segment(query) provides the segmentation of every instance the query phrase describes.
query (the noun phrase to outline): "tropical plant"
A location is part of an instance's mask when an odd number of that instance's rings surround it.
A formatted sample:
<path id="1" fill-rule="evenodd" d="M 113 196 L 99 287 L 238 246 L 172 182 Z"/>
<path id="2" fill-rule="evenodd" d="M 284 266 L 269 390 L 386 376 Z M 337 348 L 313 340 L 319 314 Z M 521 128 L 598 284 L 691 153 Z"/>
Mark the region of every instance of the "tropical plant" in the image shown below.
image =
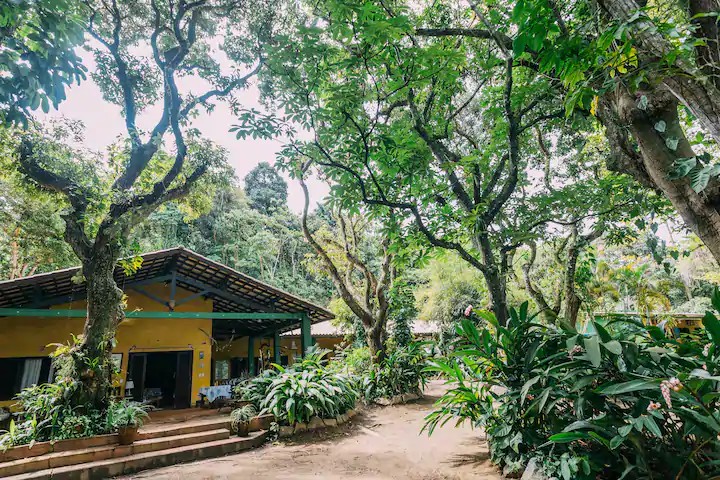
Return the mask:
<path id="1" fill-rule="evenodd" d="M 65 88 L 85 78 L 85 71 L 80 58 L 75 51 L 75 47 L 83 43 L 83 36 L 81 18 L 83 3 L 75 0 L 16 0 L 0 2 L 0 16 L 2 23 L 0 30 L 0 63 L 3 73 L 0 77 L 0 123 L 9 122 L 27 123 L 30 111 L 40 108 L 47 114 L 51 105 L 56 108 L 66 97 Z"/>
<path id="2" fill-rule="evenodd" d="M 149 407 L 140 403 L 131 401 L 121 400 L 110 404 L 107 410 L 106 415 L 107 424 L 113 431 L 123 427 L 141 427 L 148 417 L 148 411 Z"/>
<path id="3" fill-rule="evenodd" d="M 79 382 L 69 378 L 61 378 L 55 383 L 41 384 L 29 387 L 21 391 L 16 398 L 21 411 L 19 421 L 11 421 L 9 429 L 0 436 L 0 448 L 32 443 L 40 441 L 48 441 L 72 438 L 77 438 L 107 433 L 115 429 L 114 423 L 109 422 L 106 413 L 96 409 L 91 405 L 73 405 L 70 401 L 74 390 L 79 388 Z"/>
<path id="4" fill-rule="evenodd" d="M 424 342 L 412 342 L 405 347 L 397 346 L 390 350 L 385 358 L 381 363 L 370 368 L 363 380 L 364 397 L 369 401 L 381 398 L 391 398 L 396 396 L 410 393 L 415 394 L 421 394 L 426 382 L 426 376 L 424 372 L 426 365 L 427 356 Z"/>
<path id="5" fill-rule="evenodd" d="M 372 358 L 368 346 L 361 346 L 359 347 L 348 348 L 339 351 L 328 365 L 328 368 L 335 371 L 342 372 L 357 377 L 364 375 L 371 369 L 372 363 Z"/>
<path id="6" fill-rule="evenodd" d="M 252 403 L 256 409 L 260 410 L 262 402 L 265 398 L 270 386 L 277 375 L 277 370 L 271 369 L 264 369 L 261 374 L 238 383 L 233 390 L 235 397 L 243 401 L 248 401 Z"/>
<path id="7" fill-rule="evenodd" d="M 253 404 L 248 404 L 232 411 L 230 417 L 231 421 L 231 425 L 234 431 L 238 431 L 241 424 L 248 424 L 258 414 L 257 410 Z"/>
<path id="8" fill-rule="evenodd" d="M 359 395 L 354 387 L 352 378 L 347 375 L 329 372 L 321 368 L 303 370 L 285 369 L 281 367 L 280 372 L 272 382 L 265 398 L 261 403 L 262 411 L 274 414 L 278 421 L 291 424 L 298 422 L 305 423 L 315 416 L 322 418 L 334 418 L 354 408 Z"/>
<path id="9" fill-rule="evenodd" d="M 528 315 L 526 302 L 518 310 L 512 309 L 508 326 L 502 327 L 490 313 L 483 313 L 491 327 L 481 331 L 468 319 L 458 326 L 459 339 L 448 359 L 433 361 L 427 371 L 443 373 L 454 385 L 436 402 L 436 410 L 426 418 L 428 432 L 450 420 L 467 421 L 486 430 L 493 460 L 508 473 L 521 471 L 534 457 L 547 474 L 566 479 L 693 479 L 708 478 L 718 474 L 719 457 L 718 385 L 720 369 L 720 321 L 709 311 L 703 320 L 707 330 L 699 336 L 686 336 L 681 341 L 668 337 L 657 327 L 636 324 L 633 329 L 617 328 L 620 322 L 603 326 L 593 322 L 594 334 L 580 334 L 572 328 L 538 324 Z M 715 293 L 714 306 L 720 310 L 720 294 Z"/>

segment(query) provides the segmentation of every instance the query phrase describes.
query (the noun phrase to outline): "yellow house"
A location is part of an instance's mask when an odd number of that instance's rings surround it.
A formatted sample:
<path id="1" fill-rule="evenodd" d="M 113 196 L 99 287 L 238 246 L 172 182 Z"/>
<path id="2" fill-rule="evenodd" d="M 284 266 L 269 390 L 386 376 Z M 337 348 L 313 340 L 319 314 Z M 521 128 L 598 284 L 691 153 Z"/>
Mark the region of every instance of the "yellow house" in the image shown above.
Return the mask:
<path id="1" fill-rule="evenodd" d="M 194 405 L 200 398 L 201 389 L 247 375 L 252 375 L 269 362 L 289 363 L 312 345 L 311 324 L 331 319 L 333 315 L 323 308 L 259 281 L 189 250 L 181 247 L 142 255 L 142 266 L 129 276 L 120 267 L 115 270 L 115 280 L 127 297 L 126 319 L 119 325 L 113 357 L 121 370 L 115 382 L 118 395 L 151 402 L 162 408 L 184 408 Z M 0 282 L 0 408 L 12 405 L 14 395 L 25 387 L 53 379 L 52 366 L 49 356 L 58 344 L 70 343 L 73 337 L 82 334 L 86 312 L 84 283 L 77 281 L 78 267 Z M 288 338 L 280 340 L 282 334 L 299 328 L 302 332 L 298 341 Z"/>
<path id="2" fill-rule="evenodd" d="M 675 337 L 680 337 L 680 335 L 693 332 L 704 327 L 702 323 L 703 314 L 691 313 L 650 313 L 650 314 L 634 312 L 598 312 L 594 314 L 596 320 L 609 320 L 626 318 L 636 320 L 648 325 L 653 325 L 657 326 L 662 325 Z"/>

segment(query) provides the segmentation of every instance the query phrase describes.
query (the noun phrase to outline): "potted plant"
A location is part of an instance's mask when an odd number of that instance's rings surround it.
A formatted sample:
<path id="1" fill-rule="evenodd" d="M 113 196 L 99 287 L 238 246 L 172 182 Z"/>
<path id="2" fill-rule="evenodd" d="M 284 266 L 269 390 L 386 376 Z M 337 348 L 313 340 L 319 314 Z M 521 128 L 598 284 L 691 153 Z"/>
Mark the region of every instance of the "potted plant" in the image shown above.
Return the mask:
<path id="1" fill-rule="evenodd" d="M 144 405 L 134 402 L 123 401 L 112 404 L 108 410 L 109 419 L 113 426 L 118 430 L 119 445 L 129 445 L 136 441 L 138 430 L 143 424 L 148 415 L 147 411 L 148 407 Z"/>
<path id="2" fill-rule="evenodd" d="M 234 432 L 236 432 L 238 436 L 244 437 L 249 435 L 250 421 L 257 415 L 257 411 L 252 404 L 248 404 L 231 412 L 231 425 Z"/>

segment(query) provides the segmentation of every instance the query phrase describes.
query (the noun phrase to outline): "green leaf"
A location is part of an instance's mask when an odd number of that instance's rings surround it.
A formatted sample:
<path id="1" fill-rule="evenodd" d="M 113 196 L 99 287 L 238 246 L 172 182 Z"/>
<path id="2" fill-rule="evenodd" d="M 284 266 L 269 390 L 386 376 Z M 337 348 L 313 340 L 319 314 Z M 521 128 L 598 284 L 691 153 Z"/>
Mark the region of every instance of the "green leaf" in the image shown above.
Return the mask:
<path id="1" fill-rule="evenodd" d="M 712 303 L 713 306 L 716 311 L 720 312 L 720 289 L 716 288 L 715 288 L 712 295 L 711 299 Z"/>
<path id="2" fill-rule="evenodd" d="M 613 450 L 620 446 L 625 440 L 625 436 L 617 435 L 610 440 L 610 449 Z"/>
<path id="3" fill-rule="evenodd" d="M 578 440 L 591 438 L 586 432 L 563 432 L 561 433 L 555 434 L 549 437 L 549 441 L 553 443 L 569 443 Z"/>
<path id="4" fill-rule="evenodd" d="M 720 322 L 714 314 L 710 311 L 706 311 L 705 315 L 702 320 L 704 326 L 716 346 L 716 347 L 720 347 Z M 713 303 L 715 300 L 715 295 L 713 295 Z"/>
<path id="5" fill-rule="evenodd" d="M 599 367 L 601 363 L 601 355 L 599 343 L 599 337 L 596 335 L 594 335 L 584 339 L 584 343 L 586 351 L 587 356 L 590 361 L 594 367 Z"/>
<path id="6" fill-rule="evenodd" d="M 603 343 L 603 346 L 609 351 L 614 354 L 618 355 L 622 354 L 622 348 L 621 343 L 615 340 L 611 340 L 611 341 Z"/>
<path id="7" fill-rule="evenodd" d="M 655 130 L 661 133 L 665 132 L 667 126 L 665 121 L 661 120 L 654 125 Z"/>
<path id="8" fill-rule="evenodd" d="M 618 395 L 638 391 L 656 389 L 659 387 L 660 380 L 654 380 L 639 379 L 621 383 L 609 383 L 599 387 L 594 391 L 597 393 L 607 395 Z"/>
<path id="9" fill-rule="evenodd" d="M 656 436 L 662 439 L 662 433 L 654 418 L 650 416 L 643 416 L 643 421 L 648 430 Z"/>

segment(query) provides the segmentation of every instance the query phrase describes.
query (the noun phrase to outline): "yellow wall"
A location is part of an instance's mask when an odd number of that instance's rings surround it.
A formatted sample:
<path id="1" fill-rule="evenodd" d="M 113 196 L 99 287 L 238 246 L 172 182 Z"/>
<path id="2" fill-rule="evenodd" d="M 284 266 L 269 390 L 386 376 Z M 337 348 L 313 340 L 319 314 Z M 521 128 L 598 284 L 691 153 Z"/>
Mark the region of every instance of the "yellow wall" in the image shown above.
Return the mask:
<path id="1" fill-rule="evenodd" d="M 191 403 L 197 399 L 200 387 L 210 386 L 211 372 L 211 351 L 212 319 L 153 319 L 131 318 L 121 323 L 116 334 L 117 345 L 113 352 L 123 354 L 120 379 L 125 380 L 130 352 L 178 351 L 193 350 Z M 71 341 L 72 334 L 79 335 L 83 332 L 84 318 L 52 318 L 11 317 L 2 319 L 2 333 L 0 333 L 0 358 L 23 357 L 46 357 L 56 348 L 48 345 L 54 343 L 66 343 Z M 162 311 L 167 309 L 143 295 L 128 289 L 126 293 L 128 297 L 128 310 Z M 212 301 L 197 298 L 177 307 L 176 312 L 212 311 Z M 162 284 L 143 287 L 161 298 L 169 298 L 170 287 Z M 85 309 L 85 301 L 51 307 L 55 309 Z M 193 293 L 178 288 L 175 296 L 178 301 Z M 0 406 L 10 406 L 14 401 L 1 401 Z M 204 358 L 200 358 L 202 352 Z"/>

